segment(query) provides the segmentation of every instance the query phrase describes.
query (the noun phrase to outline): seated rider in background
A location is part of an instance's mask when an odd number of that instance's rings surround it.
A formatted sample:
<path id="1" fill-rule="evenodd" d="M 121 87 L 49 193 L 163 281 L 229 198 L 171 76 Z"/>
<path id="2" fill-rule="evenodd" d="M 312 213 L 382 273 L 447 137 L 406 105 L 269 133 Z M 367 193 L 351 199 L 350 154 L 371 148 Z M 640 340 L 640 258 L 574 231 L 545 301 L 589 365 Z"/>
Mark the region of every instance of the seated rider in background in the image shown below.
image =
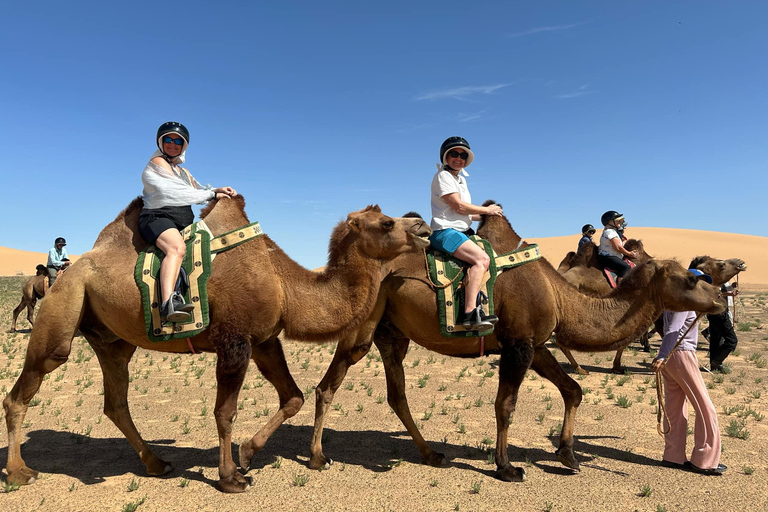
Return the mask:
<path id="1" fill-rule="evenodd" d="M 48 282 L 49 287 L 53 285 L 59 275 L 69 266 L 70 262 L 66 248 L 66 240 L 62 237 L 55 238 L 54 247 L 49 252 L 46 266 L 49 276 Z"/>
<path id="2" fill-rule="evenodd" d="M 587 224 L 582 227 L 582 236 L 579 241 L 577 251 L 586 243 L 593 243 L 592 236 L 596 233 L 596 229 L 590 224 Z"/>
<path id="3" fill-rule="evenodd" d="M 624 261 L 624 257 L 637 258 L 637 254 L 633 251 L 627 251 L 623 246 L 623 242 L 627 239 L 623 236 L 623 232 L 626 225 L 623 215 L 615 211 L 607 211 L 601 217 L 601 221 L 604 227 L 600 240 L 597 259 L 599 264 L 616 272 L 618 278 L 622 278 L 631 268 L 629 264 Z"/>
<path id="4" fill-rule="evenodd" d="M 474 232 L 471 228 L 472 221 L 480 219 L 480 214 L 501 216 L 503 212 L 499 205 L 481 206 L 473 205 L 465 177 L 469 175 L 464 169 L 472 163 L 474 156 L 467 141 L 461 137 L 450 137 L 442 143 L 440 150 L 441 162 L 431 184 L 432 233 L 430 240 L 432 246 L 470 264 L 465 291 L 465 307 L 457 322 L 467 328 L 474 330 L 483 330 L 492 327 L 498 319 L 495 315 L 486 315 L 477 301 L 483 276 L 490 266 L 490 259 L 486 252 L 469 238 Z"/>

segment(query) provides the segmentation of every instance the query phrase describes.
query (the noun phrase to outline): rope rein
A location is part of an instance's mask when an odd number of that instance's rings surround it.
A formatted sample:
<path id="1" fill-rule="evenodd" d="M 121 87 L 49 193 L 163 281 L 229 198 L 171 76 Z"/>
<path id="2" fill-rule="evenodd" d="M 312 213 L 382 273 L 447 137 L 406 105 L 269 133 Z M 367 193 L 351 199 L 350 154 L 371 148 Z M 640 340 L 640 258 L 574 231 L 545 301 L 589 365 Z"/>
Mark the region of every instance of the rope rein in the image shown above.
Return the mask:
<path id="1" fill-rule="evenodd" d="M 447 284 L 443 285 L 433 282 L 430 273 L 429 263 L 427 258 L 426 249 L 422 250 L 424 262 L 426 270 L 427 280 L 430 285 L 431 286 L 436 289 L 444 289 L 450 286 L 460 277 L 465 273 L 462 271 L 457 273 Z"/>
<path id="2" fill-rule="evenodd" d="M 662 419 L 666 419 L 669 424 L 668 417 L 664 403 L 663 379 L 662 378 L 661 372 L 666 363 L 679 346 L 685 337 L 693 327 L 698 325 L 699 320 L 706 314 L 704 313 L 699 313 L 694 321 L 679 338 L 676 343 L 667 356 L 661 363 L 661 365 L 657 371 L 656 369 L 656 381 L 657 399 L 659 406 L 657 410 L 657 431 L 662 437 L 670 431 L 668 430 L 664 431 Z"/>

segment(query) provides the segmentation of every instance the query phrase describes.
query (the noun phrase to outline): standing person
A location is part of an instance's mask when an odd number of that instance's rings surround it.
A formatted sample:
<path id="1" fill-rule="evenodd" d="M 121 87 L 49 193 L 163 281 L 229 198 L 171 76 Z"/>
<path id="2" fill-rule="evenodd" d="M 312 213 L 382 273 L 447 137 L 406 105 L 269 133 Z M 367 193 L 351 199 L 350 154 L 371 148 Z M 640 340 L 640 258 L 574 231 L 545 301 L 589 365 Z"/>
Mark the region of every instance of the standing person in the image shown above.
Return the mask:
<path id="1" fill-rule="evenodd" d="M 663 460 L 669 466 L 681 468 L 707 475 L 720 475 L 728 468 L 720 463 L 721 443 L 718 420 L 716 410 L 711 400 L 700 372 L 696 351 L 698 340 L 698 326 L 697 315 L 695 311 L 679 312 L 663 311 L 664 333 L 662 343 L 657 356 L 652 363 L 652 369 L 657 372 L 661 370 L 665 386 L 665 407 L 667 414 L 664 422 L 665 438 L 665 446 Z M 694 445 L 690 460 L 687 460 L 686 445 L 688 422 L 688 401 L 695 409 Z M 694 268 L 688 270 L 699 279 L 712 283 L 711 277 Z M 684 335 L 679 345 L 673 349 L 682 335 Z"/>
<path id="2" fill-rule="evenodd" d="M 55 238 L 54 247 L 49 250 L 46 267 L 49 275 L 49 287 L 53 285 L 60 273 L 69 266 L 70 262 L 66 248 L 66 240 L 62 237 Z"/>
<path id="3" fill-rule="evenodd" d="M 432 234 L 430 238 L 432 246 L 470 264 L 465 291 L 464 310 L 458 319 L 458 323 L 471 330 L 483 330 L 491 327 L 499 319 L 494 315 L 486 315 L 477 299 L 483 276 L 489 267 L 490 259 L 485 251 L 467 237 L 475 233 L 471 228 L 472 221 L 480 219 L 480 214 L 501 216 L 503 212 L 499 205 L 482 206 L 472 205 L 466 178 L 469 174 L 464 170 L 473 162 L 474 156 L 467 141 L 463 137 L 454 136 L 445 140 L 440 149 L 440 163 L 431 183 Z"/>
<path id="4" fill-rule="evenodd" d="M 706 315 L 710 325 L 701 333 L 710 341 L 710 371 L 724 372 L 723 363 L 730 353 L 734 351 L 738 342 L 737 336 L 734 329 L 732 311 L 734 298 L 739 292 L 737 287 L 737 283 L 724 283 L 721 287 L 722 295 L 727 298 L 728 306 L 724 312 L 716 315 Z"/>
<path id="5" fill-rule="evenodd" d="M 185 161 L 185 155 L 189 142 L 189 133 L 185 126 L 177 122 L 166 122 L 159 127 L 156 134 L 156 143 L 159 149 L 153 153 L 142 174 L 144 206 L 139 217 L 139 232 L 148 243 L 156 245 L 165 254 L 160 267 L 161 302 L 160 315 L 162 319 L 172 322 L 181 322 L 189 319 L 193 305 L 183 303 L 183 298 L 175 292 L 174 288 L 186 250 L 180 231 L 195 221 L 191 205 L 204 203 L 209 200 L 228 198 L 236 195 L 236 191 L 230 187 L 213 188 L 209 185 L 201 186 L 187 170 L 179 165 Z"/>
<path id="6" fill-rule="evenodd" d="M 597 232 L 593 225 L 587 224 L 582 227 L 582 236 L 579 241 L 577 251 L 580 250 L 583 245 L 589 243 L 593 243 L 592 236 Z"/>
<path id="7" fill-rule="evenodd" d="M 615 271 L 619 279 L 622 278 L 631 267 L 624 261 L 624 257 L 636 258 L 638 254 L 633 251 L 627 251 L 623 246 L 624 237 L 623 232 L 626 225 L 623 215 L 616 211 L 611 210 L 604 213 L 601 217 L 601 221 L 604 227 L 600 240 L 597 259 L 599 264 L 605 268 L 609 268 Z"/>

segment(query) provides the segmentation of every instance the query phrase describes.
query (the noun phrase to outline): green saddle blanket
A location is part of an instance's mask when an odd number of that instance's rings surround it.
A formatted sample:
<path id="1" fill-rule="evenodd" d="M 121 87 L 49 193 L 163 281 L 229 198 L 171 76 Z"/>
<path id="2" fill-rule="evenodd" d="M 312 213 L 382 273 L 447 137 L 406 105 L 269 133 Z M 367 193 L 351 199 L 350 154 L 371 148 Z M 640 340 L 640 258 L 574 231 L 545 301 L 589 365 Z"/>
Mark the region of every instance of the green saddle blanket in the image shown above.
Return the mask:
<path id="1" fill-rule="evenodd" d="M 154 244 L 139 254 L 134 273 L 135 280 L 140 290 L 147 335 L 150 341 L 157 342 L 193 337 L 207 328 L 210 323 L 207 284 L 211 271 L 211 265 L 216 253 L 235 247 L 264 234 L 257 222 L 213 238 L 204 221 L 198 221 L 180 232 L 186 244 L 186 254 L 182 264 L 190 281 L 184 297 L 184 301 L 195 306 L 188 321 L 177 323 L 163 322 L 160 318 L 160 291 L 159 272 L 164 254 Z"/>
<path id="2" fill-rule="evenodd" d="M 442 336 L 451 338 L 487 336 L 493 332 L 493 327 L 484 331 L 471 330 L 456 322 L 459 314 L 464 308 L 464 290 L 463 281 L 467 264 L 439 250 L 428 248 L 427 255 L 430 281 L 436 285 L 438 314 Z M 489 241 L 474 235 L 469 238 L 484 249 L 490 258 L 490 265 L 484 276 L 480 289 L 483 299 L 483 308 L 489 316 L 494 314 L 494 285 L 497 276 L 501 271 L 540 259 L 541 255 L 537 245 L 533 244 L 500 256 L 496 254 Z"/>

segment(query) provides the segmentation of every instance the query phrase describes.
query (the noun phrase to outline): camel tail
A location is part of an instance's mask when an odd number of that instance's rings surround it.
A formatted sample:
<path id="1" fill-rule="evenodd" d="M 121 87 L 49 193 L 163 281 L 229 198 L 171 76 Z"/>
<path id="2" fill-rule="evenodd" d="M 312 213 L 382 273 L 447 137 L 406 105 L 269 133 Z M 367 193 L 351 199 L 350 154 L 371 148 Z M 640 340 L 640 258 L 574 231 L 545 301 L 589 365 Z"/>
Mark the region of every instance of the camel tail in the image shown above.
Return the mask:
<path id="1" fill-rule="evenodd" d="M 42 264 L 38 264 L 36 267 L 36 274 L 34 275 L 46 275 L 48 274 L 46 266 Z"/>

